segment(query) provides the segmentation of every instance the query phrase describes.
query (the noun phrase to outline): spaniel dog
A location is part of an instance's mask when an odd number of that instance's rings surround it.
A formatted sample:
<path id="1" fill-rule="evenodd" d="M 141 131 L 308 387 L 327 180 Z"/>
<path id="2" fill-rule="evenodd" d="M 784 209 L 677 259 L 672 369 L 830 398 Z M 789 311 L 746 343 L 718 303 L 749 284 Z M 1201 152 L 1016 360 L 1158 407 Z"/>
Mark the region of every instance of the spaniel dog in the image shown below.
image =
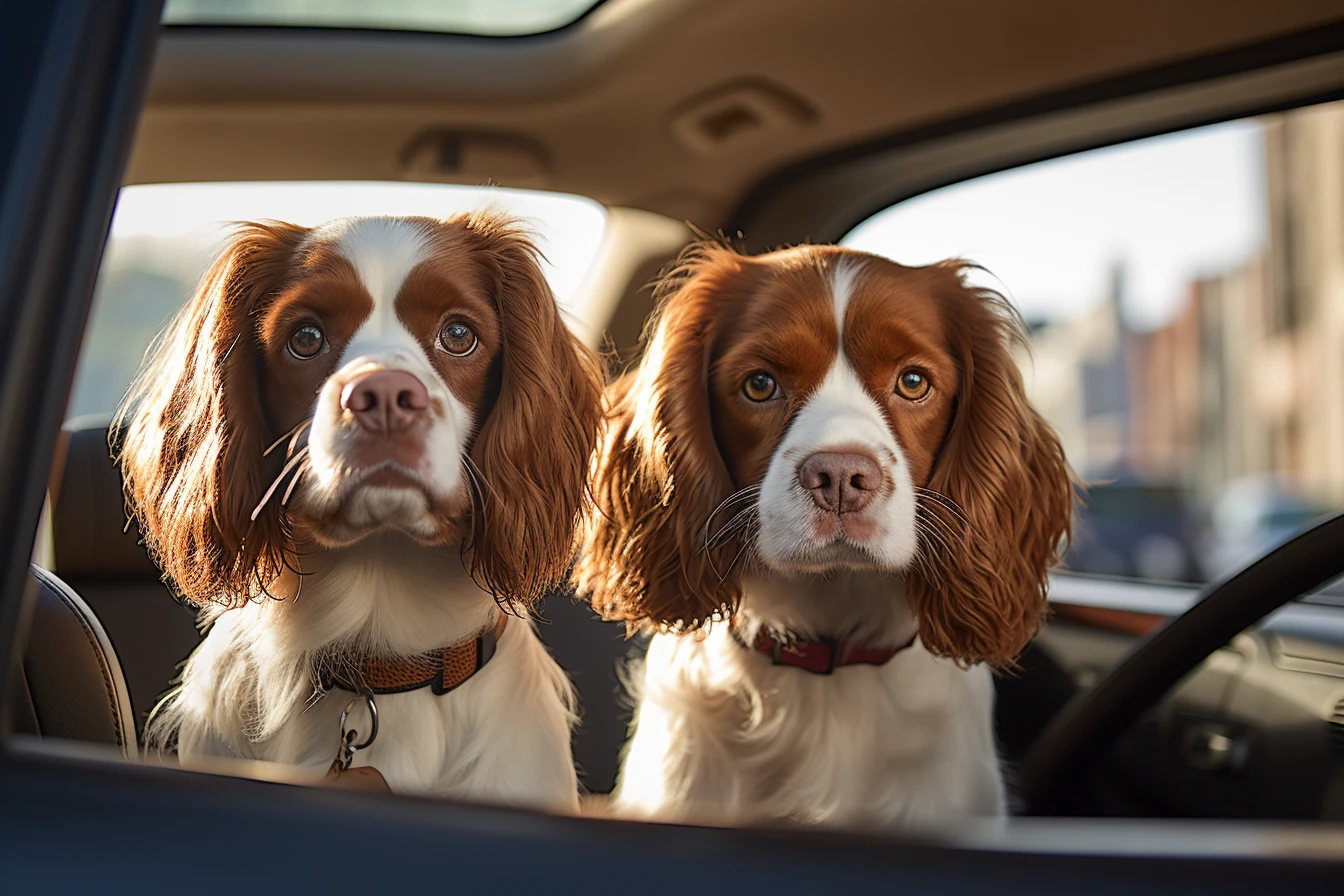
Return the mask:
<path id="1" fill-rule="evenodd" d="M 804 246 L 752 257 L 706 242 L 691 247 L 659 287 L 660 306 L 640 365 L 610 387 L 608 420 L 595 465 L 595 508 L 584 524 L 574 584 L 605 617 L 655 631 L 636 687 L 638 708 L 613 802 L 627 816 L 734 823 L 777 819 L 844 824 L 910 825 L 1005 813 L 1005 798 L 992 723 L 992 667 L 1007 668 L 1037 630 L 1046 607 L 1047 572 L 1069 532 L 1073 482 L 1057 436 L 1028 403 L 1011 350 L 1023 329 L 1002 297 L 967 285 L 962 262 L 910 267 L 836 247 Z"/>
<path id="2" fill-rule="evenodd" d="M 152 555 L 182 599 L 199 606 L 206 637 L 148 723 L 148 745 L 191 766 L 207 755 L 289 762 L 318 771 L 371 765 L 394 791 L 572 809 L 578 804 L 570 741 L 574 702 L 571 684 L 538 639 L 528 613 L 536 599 L 566 573 L 600 417 L 601 379 L 597 359 L 566 329 L 528 237 L 512 222 L 490 213 L 442 221 L 425 218 L 352 218 L 310 229 L 277 222 L 242 225 L 155 349 L 121 411 L 119 451 L 127 498 Z"/>

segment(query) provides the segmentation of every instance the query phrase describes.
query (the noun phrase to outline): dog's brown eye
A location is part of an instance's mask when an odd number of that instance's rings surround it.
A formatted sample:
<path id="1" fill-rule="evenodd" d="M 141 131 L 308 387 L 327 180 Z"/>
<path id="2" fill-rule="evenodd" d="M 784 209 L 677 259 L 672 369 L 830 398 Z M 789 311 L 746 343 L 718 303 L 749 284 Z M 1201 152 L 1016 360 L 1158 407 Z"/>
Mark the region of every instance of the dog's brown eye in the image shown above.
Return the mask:
<path id="1" fill-rule="evenodd" d="M 930 383 L 927 377 L 915 370 L 906 370 L 897 379 L 896 390 L 900 396 L 913 402 L 920 399 L 929 393 Z"/>
<path id="2" fill-rule="evenodd" d="M 747 398 L 756 402 L 764 402 L 775 396 L 778 388 L 775 379 L 770 375 L 761 370 L 750 375 L 744 382 L 743 391 Z"/>
<path id="3" fill-rule="evenodd" d="M 445 324 L 439 332 L 439 348 L 447 354 L 457 357 L 463 357 L 472 353 L 478 345 L 478 339 L 470 327 L 459 321 L 453 321 Z"/>
<path id="4" fill-rule="evenodd" d="M 288 343 L 288 351 L 296 358 L 302 360 L 308 360 L 319 354 L 325 346 L 325 339 L 322 330 L 313 324 L 305 324 L 293 332 Z"/>

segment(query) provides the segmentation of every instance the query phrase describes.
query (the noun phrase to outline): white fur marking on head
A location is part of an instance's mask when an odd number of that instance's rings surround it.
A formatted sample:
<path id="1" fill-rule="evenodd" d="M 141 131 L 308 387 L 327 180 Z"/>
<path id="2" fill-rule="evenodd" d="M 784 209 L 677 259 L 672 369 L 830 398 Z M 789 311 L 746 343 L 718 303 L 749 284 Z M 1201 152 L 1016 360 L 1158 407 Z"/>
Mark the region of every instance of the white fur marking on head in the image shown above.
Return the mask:
<path id="1" fill-rule="evenodd" d="M 374 318 L 381 312 L 391 312 L 391 320 L 395 321 L 394 303 L 398 292 L 412 269 L 430 257 L 429 237 L 420 225 L 403 219 L 374 217 L 346 219 L 333 225 L 340 228 L 335 235 L 335 249 L 349 261 L 373 300 L 375 308 Z"/>
<path id="2" fill-rule="evenodd" d="M 341 501 L 341 484 L 346 472 L 345 452 L 356 435 L 347 425 L 338 403 L 343 384 L 353 372 L 379 369 L 408 371 L 424 384 L 437 411 L 426 438 L 424 468 L 417 470 L 437 497 L 453 496 L 462 485 L 462 458 L 476 422 L 470 409 L 456 396 L 436 370 L 423 344 L 428 334 L 413 334 L 397 315 L 396 298 L 410 272 L 432 256 L 430 236 L 418 222 L 392 218 L 350 218 L 333 222 L 318 230 L 313 238 L 332 241 L 336 251 L 349 261 L 373 301 L 373 309 L 344 346 L 337 369 L 319 392 L 309 433 L 310 471 L 296 494 L 295 505 L 318 511 Z M 349 505 L 351 521 L 371 525 L 390 521 L 409 531 L 428 532 L 434 529 L 429 510 L 414 492 L 408 492 L 395 502 L 370 494 L 358 495 Z"/>
<path id="3" fill-rule="evenodd" d="M 838 337 L 843 345 L 843 328 L 847 310 L 860 269 L 860 262 L 846 259 L 842 259 L 836 262 L 830 273 L 830 282 L 832 293 L 834 314 Z"/>

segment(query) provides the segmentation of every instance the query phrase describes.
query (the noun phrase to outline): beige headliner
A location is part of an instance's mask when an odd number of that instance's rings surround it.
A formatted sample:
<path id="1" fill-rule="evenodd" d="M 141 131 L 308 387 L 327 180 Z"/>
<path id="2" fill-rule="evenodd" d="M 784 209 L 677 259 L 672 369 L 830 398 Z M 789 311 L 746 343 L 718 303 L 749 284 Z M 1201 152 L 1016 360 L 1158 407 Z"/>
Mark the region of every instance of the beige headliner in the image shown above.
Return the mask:
<path id="1" fill-rule="evenodd" d="M 1340 19 L 1340 0 L 1129 0 L 1121 4 L 1067 0 L 927 2 L 888 0 L 609 0 L 571 29 L 532 39 L 476 39 L 436 35 L 173 30 L 163 43 L 128 176 L 130 182 L 257 179 L 405 178 L 409 144 L 426 130 L 482 132 L 519 139 L 493 157 L 488 144 L 463 180 L 480 183 L 485 170 L 497 183 L 576 192 L 610 205 L 645 209 L 715 229 L 760 178 L 788 163 L 857 141 L 1020 99 L 1263 40 Z M 699 155 L 675 136 L 671 118 L 691 100 L 741 82 L 768 83 L 801 100 L 807 107 L 769 136 L 717 154 Z M 513 155 L 520 146 L 533 155 L 519 168 Z"/>

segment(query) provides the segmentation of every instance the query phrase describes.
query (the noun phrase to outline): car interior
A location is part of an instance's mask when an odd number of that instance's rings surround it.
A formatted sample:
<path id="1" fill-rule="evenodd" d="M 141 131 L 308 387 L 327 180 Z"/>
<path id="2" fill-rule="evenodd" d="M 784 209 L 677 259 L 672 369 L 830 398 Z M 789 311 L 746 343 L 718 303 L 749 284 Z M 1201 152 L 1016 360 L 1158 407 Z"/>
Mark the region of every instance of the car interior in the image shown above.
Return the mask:
<path id="1" fill-rule="evenodd" d="M 1292 291 L 1314 312 L 1275 330 L 1274 362 L 1323 387 L 1297 387 L 1317 436 L 1284 424 L 1283 449 L 1216 473 L 1191 454 L 1125 488 L 1140 523 L 1079 508 L 1080 529 L 1113 546 L 1143 526 L 1123 562 L 1073 555 L 1051 582 L 1052 617 L 1012 672 L 997 677 L 996 730 L 1021 813 L 1119 818 L 1344 821 L 1344 590 L 1340 587 L 1344 490 L 1344 36 L 1344 11 L 1333 0 L 1138 0 L 1125 4 L 959 2 L 626 0 L 517 5 L 552 10 L 541 22 L 437 20 L 433 4 L 398 4 L 421 17 L 372 16 L 358 5 L 263 4 L 169 0 L 123 180 L 127 192 L 155 185 L 389 182 L 568 193 L 601 205 L 602 235 L 576 291 L 574 328 L 618 370 L 634 359 L 654 300 L 648 284 L 695 234 L 716 234 L 749 252 L 803 242 L 859 243 L 861 225 L 961 186 L 1168 135 L 1240 122 L 1256 141 L 1252 164 L 1270 168 L 1263 190 L 1266 302 Z M 70 408 L 56 445 L 32 563 L 34 606 L 20 675 L 10 680 L 13 731 L 47 740 L 103 744 L 134 760 L 145 718 L 199 638 L 194 610 L 175 601 L 128 520 L 118 471 L 109 458 L 111 407 Z M 619 670 L 643 645 L 560 590 L 542 608 L 542 638 L 579 687 L 582 717 L 574 745 L 583 788 L 598 796 L 612 789 L 631 711 Z M 1283 474 L 1310 497 L 1275 537 L 1223 546 L 1234 562 L 1200 568 L 1212 499 L 1241 473 Z M 1237 283 L 1202 268 L 1189 277 L 1206 310 L 1184 331 L 1176 323 L 1127 331 L 1130 365 L 1155 370 L 1167 351 L 1209 344 L 1210 320 L 1232 319 Z M 1221 608 L 1229 634 L 1201 653 L 1176 619 L 1234 585 L 1242 602 Z M 1041 395 L 1049 395 L 1053 345 L 1075 339 L 1027 310 Z M 1149 669 L 1150 700 L 1099 688 L 1120 666 L 1161 656 Z M 1087 715 L 1077 702 L 1092 692 L 1115 712 L 1064 751 L 1061 729 Z M 1190 413 L 1189 446 L 1209 441 L 1208 403 L 1180 406 L 1175 397 L 1169 419 Z M 1122 479 L 1088 454 L 1070 458 L 1101 489 Z M 1082 414 L 1079 445 L 1095 445 L 1098 422 Z M 1274 560 L 1253 582 L 1237 572 L 1259 558 Z M 1279 158 L 1298 159 L 1300 174 L 1272 173 Z M 1063 226 L 1083 230 L 1107 214 L 1101 209 Z M 1304 194 L 1334 196 L 1319 217 Z M 144 345 L 119 349 L 132 372 Z M 96 305 L 89 333 L 117 307 Z M 903 243 L 876 243 L 899 261 Z M 1182 560 L 1160 562 L 1174 542 Z M 1285 132 L 1300 142 L 1274 150 Z M 1273 252 L 1287 238 L 1297 255 Z M 1004 271 L 1007 288 L 1029 299 Z M 118 296 L 100 285 L 99 303 Z"/>

